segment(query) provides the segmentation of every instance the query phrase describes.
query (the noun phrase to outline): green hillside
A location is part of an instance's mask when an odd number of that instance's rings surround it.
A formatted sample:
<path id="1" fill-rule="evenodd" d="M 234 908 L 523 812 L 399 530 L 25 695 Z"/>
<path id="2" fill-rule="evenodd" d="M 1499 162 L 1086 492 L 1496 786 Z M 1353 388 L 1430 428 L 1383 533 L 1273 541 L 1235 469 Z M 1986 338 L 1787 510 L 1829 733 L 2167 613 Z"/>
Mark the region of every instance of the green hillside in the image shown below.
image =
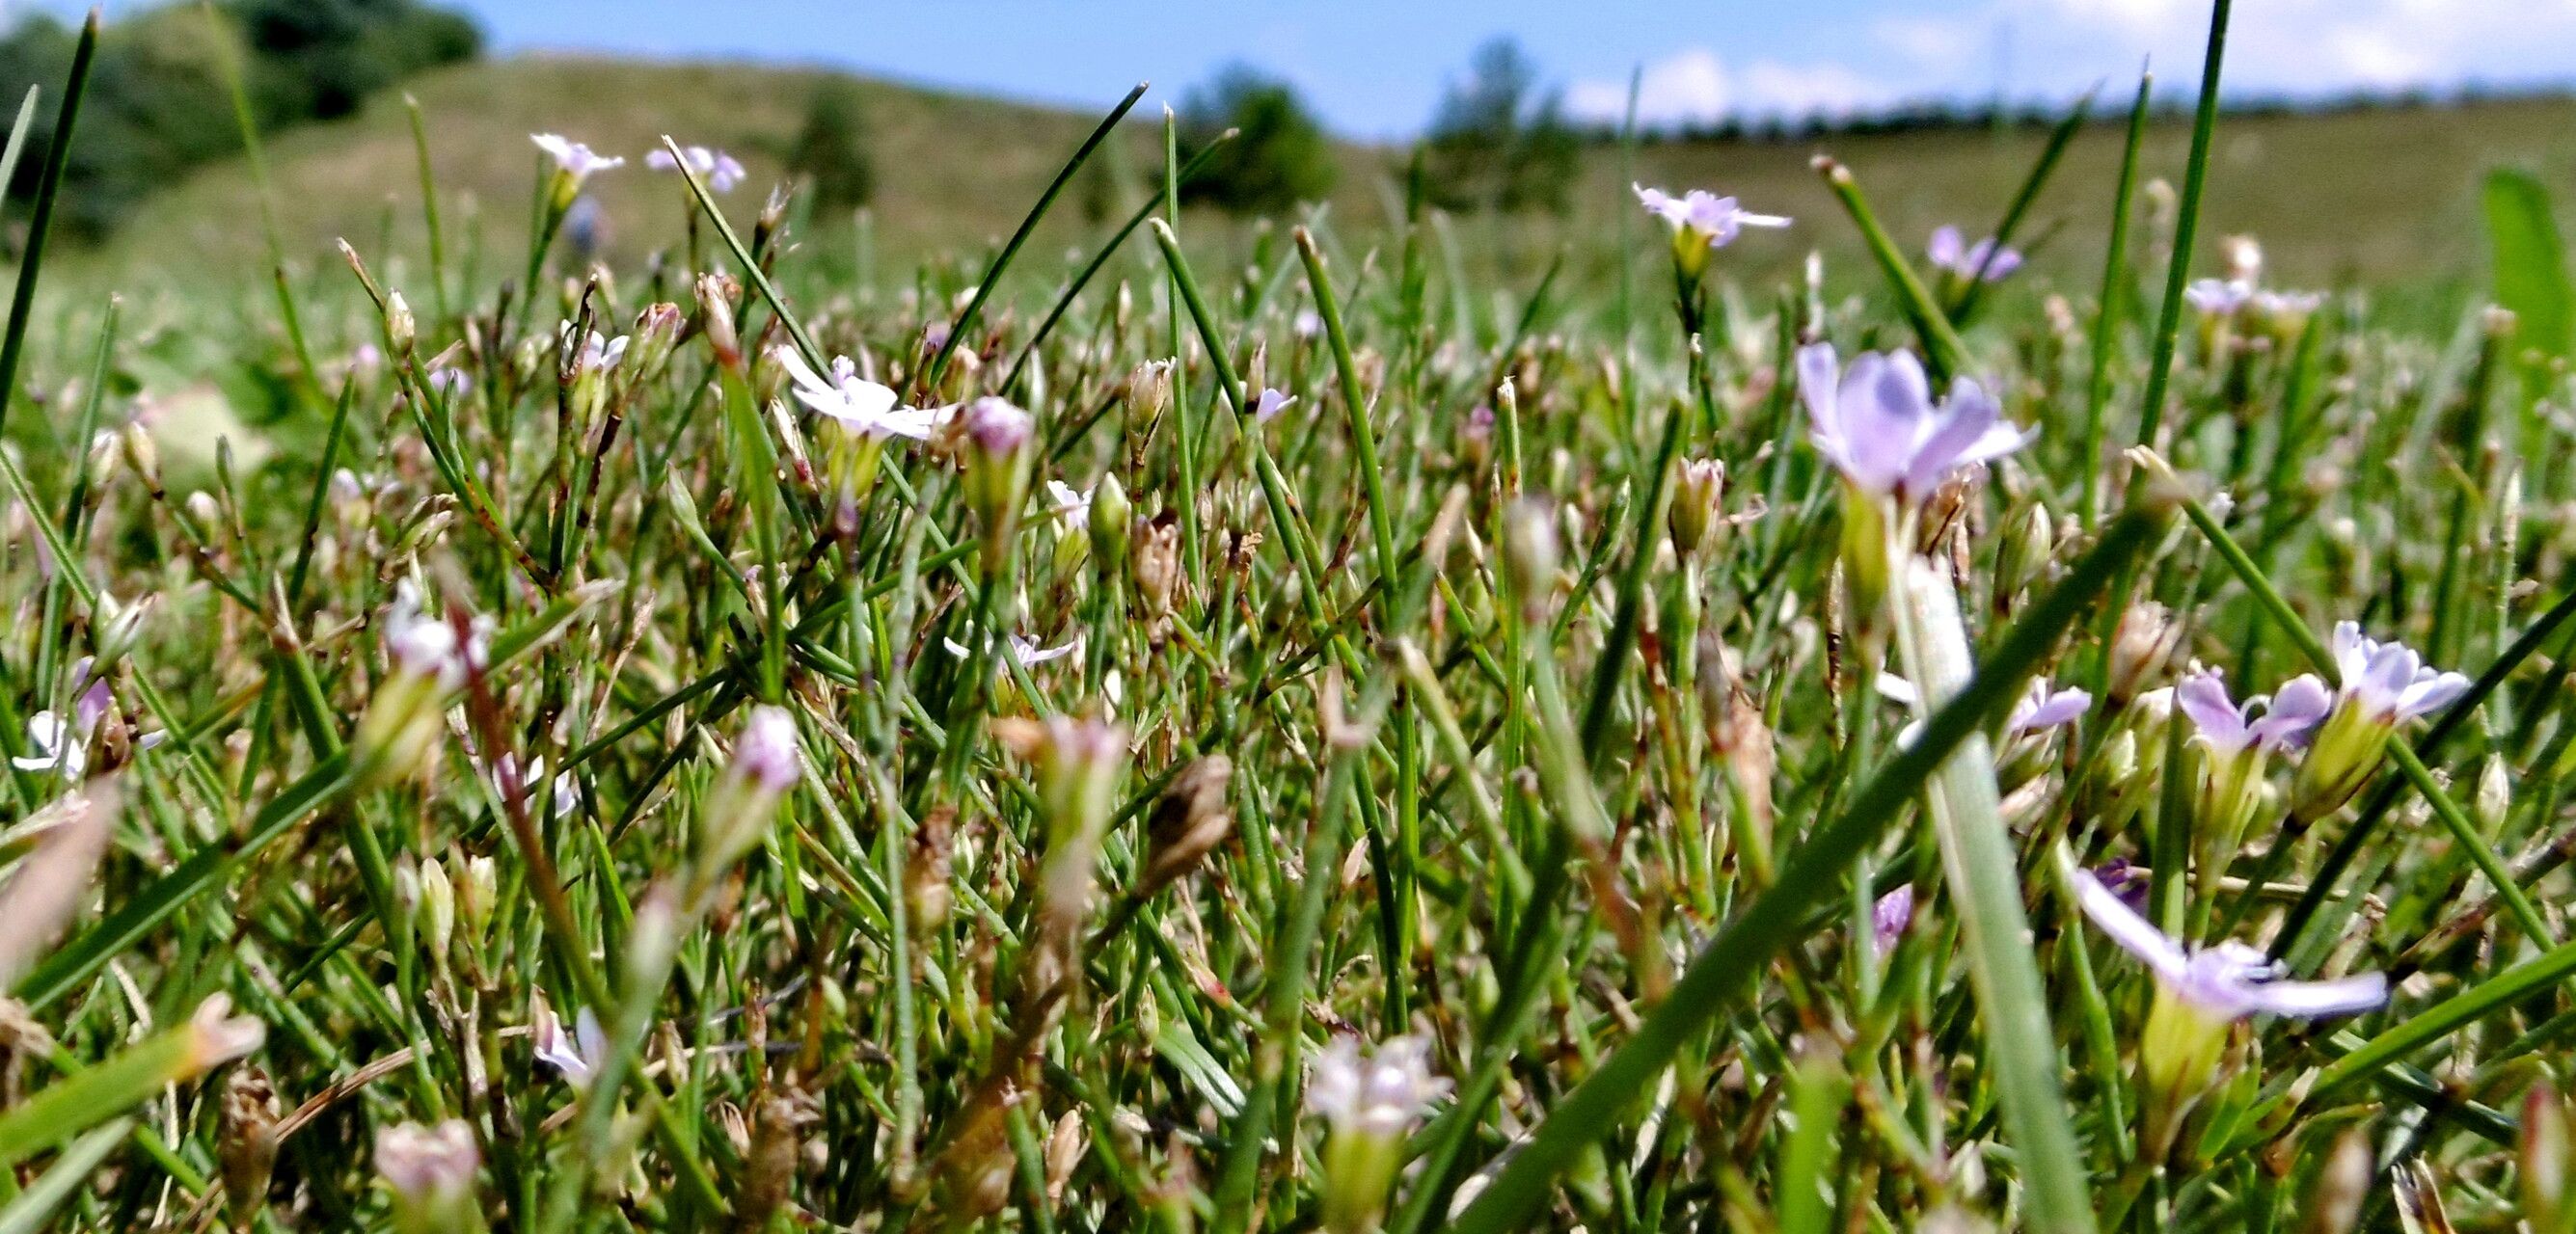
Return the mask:
<path id="1" fill-rule="evenodd" d="M 2207 236 L 2249 232 L 2263 238 L 2279 281 L 2313 284 L 2356 278 L 2417 291 L 2480 276 L 2483 251 L 2477 180 L 2498 163 L 2530 167 L 2576 202 L 2576 100 L 2547 98 L 2297 116 L 2231 117 L 2220 130 Z M 412 84 L 428 116 L 432 159 L 454 245 L 479 232 L 487 245 L 480 269 L 494 275 L 516 262 L 534 172 L 528 132 L 556 130 L 639 161 L 661 133 L 733 149 L 753 171 L 732 209 L 747 218 L 776 178 L 818 71 L 724 63 L 685 64 L 546 56 L 509 58 L 430 74 Z M 1818 138 L 1807 142 L 1652 145 L 1639 152 L 1639 180 L 1737 193 L 1754 207 L 1817 221 L 1787 241 L 1757 237 L 1730 255 L 1738 271 L 1767 277 L 1787 273 L 1811 244 L 1835 258 L 1857 253 L 1807 162 L 1827 150 L 1852 165 L 1898 237 L 1914 242 L 1941 222 L 1989 226 L 2045 137 L 2020 129 Z M 1008 231 L 1094 116 L 874 81 L 867 84 L 878 173 L 873 249 L 893 274 L 921 255 L 986 242 Z M 399 97 L 386 94 L 351 119 L 285 134 L 270 150 L 281 224 L 297 260 L 327 264 L 335 236 L 417 252 L 420 231 L 412 141 Z M 122 289 L 259 271 L 261 250 L 250 178 L 238 163 L 199 173 L 142 210 L 125 233 L 72 268 Z M 1615 150 L 1592 154 L 1581 206 L 1566 220 L 1462 221 L 1455 233 L 1470 266 L 1533 277 L 1549 253 L 1568 248 L 1597 266 L 1617 210 L 1628 209 Z M 2098 261 L 2121 134 L 2106 123 L 2080 136 L 2028 233 L 2047 236 L 2039 267 L 2088 280 Z M 683 215 L 676 180 L 632 166 L 597 180 L 612 251 L 630 258 L 673 242 Z M 1088 233 L 1083 206 L 1133 198 L 1160 152 L 1148 118 L 1101 167 L 1124 167 L 1126 183 L 1076 192 L 1035 251 L 1071 246 Z M 1365 230 L 1393 200 L 1394 152 L 1347 146 L 1332 216 L 1347 231 Z M 2147 176 L 2179 178 L 2189 133 L 2183 125 L 2158 125 L 2148 155 Z M 854 234 L 837 220 L 806 235 L 807 244 L 848 245 Z M 1184 84 L 1164 82 L 1137 112 L 1147 118 Z"/>

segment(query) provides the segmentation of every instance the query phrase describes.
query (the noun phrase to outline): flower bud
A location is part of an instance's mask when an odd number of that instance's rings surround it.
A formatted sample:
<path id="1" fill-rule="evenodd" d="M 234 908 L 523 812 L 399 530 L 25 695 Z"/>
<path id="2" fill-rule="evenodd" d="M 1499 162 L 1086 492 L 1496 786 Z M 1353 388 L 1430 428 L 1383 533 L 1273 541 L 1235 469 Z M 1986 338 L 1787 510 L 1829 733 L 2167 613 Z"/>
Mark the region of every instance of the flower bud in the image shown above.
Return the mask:
<path id="1" fill-rule="evenodd" d="M 1150 426 L 1159 418 L 1170 402 L 1173 380 L 1173 360 L 1155 360 L 1138 365 L 1131 373 L 1127 386 L 1129 421 L 1138 426 Z"/>
<path id="2" fill-rule="evenodd" d="M 709 878 L 738 861 L 765 836 L 777 805 L 803 778 L 800 738 L 793 717 L 783 708 L 764 705 L 752 709 L 734 746 L 732 763 L 706 806 L 706 844 L 700 878 Z"/>
<path id="3" fill-rule="evenodd" d="M 983 396 L 967 405 L 957 419 L 964 459 L 966 492 L 982 523 L 987 571 L 997 568 L 1016 527 L 1020 507 L 1025 499 L 1034 452 L 1035 420 L 1028 412 L 997 396 Z"/>
<path id="4" fill-rule="evenodd" d="M 1115 792 L 1129 758 L 1126 732 L 1116 724 L 1058 716 L 1041 721 L 1010 716 L 993 722 L 994 737 L 1032 765 L 1038 797 L 1053 837 L 1096 837 L 1105 828 L 1115 804 Z"/>
<path id="5" fill-rule="evenodd" d="M 2137 604 L 2122 612 L 2110 653 L 2107 691 L 2114 705 L 2123 705 L 2138 697 L 2155 677 L 2161 675 L 2171 658 L 2182 634 L 2179 627 L 2172 622 L 2164 606 L 2151 601 Z"/>
<path id="6" fill-rule="evenodd" d="M 735 290 L 731 280 L 717 273 L 700 276 L 695 286 L 697 301 L 700 309 L 702 330 L 719 366 L 740 373 L 743 369 L 744 357 L 732 310 L 732 297 Z"/>
<path id="7" fill-rule="evenodd" d="M 464 858 L 454 885 L 457 920 L 464 927 L 469 943 L 479 946 L 487 935 L 498 900 L 498 867 L 492 857 L 477 855 Z"/>
<path id="8" fill-rule="evenodd" d="M 2576 1229 L 2576 1194 L 2570 1187 L 2571 1174 L 2576 1174 L 2576 1135 L 2563 1098 L 2544 1084 L 2535 1084 L 2525 1100 L 2518 1145 L 2519 1177 L 2526 1227 L 2534 1234 L 2569 1234 Z"/>
<path id="9" fill-rule="evenodd" d="M 1689 556 L 1706 541 L 1710 527 L 1722 524 L 1725 468 L 1721 461 L 1713 459 L 1683 461 L 1670 508 L 1668 522 L 1674 546 L 1681 555 Z"/>
<path id="10" fill-rule="evenodd" d="M 1507 515 L 1505 556 L 1511 593 L 1525 616 L 1534 618 L 1542 614 L 1556 584 L 1560 560 L 1556 527 L 1549 504 L 1539 498 L 1525 498 L 1515 503 Z"/>
<path id="11" fill-rule="evenodd" d="M 2352 1126 L 2337 1137 L 2323 1166 L 2319 1169 L 2305 1227 L 2309 1234 L 2347 1234 L 2357 1228 L 2373 1182 L 2373 1158 L 2366 1130 Z"/>
<path id="12" fill-rule="evenodd" d="M 419 612 L 416 601 L 405 593 L 389 610 L 383 639 L 390 669 L 362 716 L 352 743 L 353 762 L 361 783 L 375 787 L 428 772 L 445 734 L 447 695 L 465 682 L 470 653 L 451 620 Z"/>
<path id="13" fill-rule="evenodd" d="M 1091 492 L 1086 528 L 1094 561 L 1103 578 L 1113 579 L 1125 571 L 1134 518 L 1131 505 L 1115 473 L 1103 474 Z"/>
<path id="14" fill-rule="evenodd" d="M 686 315 L 678 304 L 658 301 L 639 312 L 630 337 L 631 341 L 622 367 L 639 377 L 656 373 L 673 352 L 686 324 Z"/>
<path id="15" fill-rule="evenodd" d="M 384 322 L 392 353 L 398 357 L 410 356 L 416 348 L 417 327 L 414 315 L 401 292 L 395 291 L 388 297 L 384 312 Z"/>
<path id="16" fill-rule="evenodd" d="M 140 422 L 128 422 L 120 432 L 124 457 L 129 468 L 142 478 L 150 489 L 157 493 L 162 487 L 157 448 L 151 435 Z"/>
<path id="17" fill-rule="evenodd" d="M 456 898 L 455 889 L 441 861 L 434 858 L 422 863 L 418 876 L 420 913 L 420 927 L 428 943 L 433 964 L 445 965 L 453 939 L 456 916 Z"/>
<path id="18" fill-rule="evenodd" d="M 403 1234 L 440 1234 L 481 1229 L 483 1223 L 474 1203 L 474 1187 L 481 1160 L 472 1127 L 462 1120 L 448 1120 L 430 1128 L 408 1122 L 378 1132 L 375 1154 L 378 1172 L 392 1193 L 395 1228 Z"/>

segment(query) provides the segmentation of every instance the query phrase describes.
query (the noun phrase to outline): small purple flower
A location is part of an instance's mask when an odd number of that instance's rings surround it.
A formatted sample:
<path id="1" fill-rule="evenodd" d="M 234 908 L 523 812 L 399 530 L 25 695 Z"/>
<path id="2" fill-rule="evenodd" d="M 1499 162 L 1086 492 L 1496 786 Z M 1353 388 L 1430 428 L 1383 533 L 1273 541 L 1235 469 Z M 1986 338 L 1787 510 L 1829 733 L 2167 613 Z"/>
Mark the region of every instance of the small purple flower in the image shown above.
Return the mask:
<path id="1" fill-rule="evenodd" d="M 784 708 L 763 705 L 753 708 L 735 744 L 734 763 L 736 770 L 768 792 L 784 792 L 795 786 L 802 776 L 800 741 L 794 720 Z"/>
<path id="2" fill-rule="evenodd" d="M 1266 424 L 1298 401 L 1296 396 L 1288 395 L 1276 389 L 1264 388 L 1256 397 L 1253 412 L 1256 423 Z"/>
<path id="3" fill-rule="evenodd" d="M 572 141 L 555 133 L 531 134 L 531 141 L 549 156 L 562 174 L 570 176 L 576 186 L 593 174 L 623 166 L 625 158 L 598 155 L 585 144 Z"/>
<path id="4" fill-rule="evenodd" d="M 1644 209 L 1670 226 L 1677 235 L 1687 234 L 1708 248 L 1722 247 L 1732 242 L 1743 227 L 1784 228 L 1793 222 L 1787 217 L 1752 213 L 1741 209 L 1735 197 L 1715 195 L 1696 188 L 1676 197 L 1662 190 L 1631 184 Z"/>
<path id="5" fill-rule="evenodd" d="M 693 144 L 681 150 L 689 171 L 705 181 L 710 189 L 718 193 L 730 193 L 746 176 L 746 171 L 738 161 L 724 151 Z M 675 159 L 667 148 L 656 148 L 645 157 L 646 167 L 656 170 L 676 170 L 682 165 L 680 159 Z"/>
<path id="6" fill-rule="evenodd" d="M 2223 280 L 2204 278 L 2193 282 L 2185 289 L 2184 296 L 2187 303 L 2198 312 L 2207 317 L 2231 317 L 2243 309 L 2255 295 L 2252 282 L 2243 280 Z"/>
<path id="7" fill-rule="evenodd" d="M 2092 700 L 2089 692 L 2079 689 L 2054 690 L 2046 680 L 2034 679 L 2020 702 L 2016 704 L 2007 722 L 2007 731 L 2014 733 L 2031 733 L 2065 725 L 2080 718 L 2089 710 Z"/>
<path id="8" fill-rule="evenodd" d="M 2175 690 L 2175 704 L 2192 720 L 2200 740 L 2215 753 L 2233 755 L 2252 748 L 2267 753 L 2300 747 L 2333 707 L 2333 695 L 2320 678 L 2306 673 L 2284 684 L 2275 694 L 2251 696 L 2240 705 L 2229 698 L 2222 675 L 2212 670 L 2188 678 Z"/>
<path id="9" fill-rule="evenodd" d="M 1973 245 L 1964 245 L 1962 233 L 1954 226 L 1944 225 L 1933 233 L 1927 251 L 1930 262 L 1934 267 L 1964 279 L 1982 279 L 1987 282 L 2000 282 L 2018 270 L 2024 261 L 2021 253 L 2009 247 L 1998 250 L 1993 238 L 1981 239 Z"/>
<path id="10" fill-rule="evenodd" d="M 2397 642 L 2380 643 L 2362 635 L 2356 622 L 2344 621 L 2334 627 L 2331 641 L 2344 692 L 2372 719 L 2392 725 L 2430 714 L 2467 692 L 2471 684 L 2465 675 L 2428 668 L 2415 651 Z"/>
<path id="11" fill-rule="evenodd" d="M 2241 1020 L 2261 1013 L 2313 1019 L 2375 1010 L 2387 1001 L 2387 983 L 2384 974 L 2372 973 L 2325 981 L 2283 980 L 2282 967 L 2259 950 L 2230 940 L 2209 948 L 2189 949 L 2157 928 L 2094 875 L 2078 870 L 2068 873 L 2080 907 L 2097 927 L 2146 965 L 2166 991 L 2205 1016 L 2219 1020 Z"/>
<path id="12" fill-rule="evenodd" d="M 1872 917 L 1874 954 L 1883 957 L 1891 952 L 1911 923 L 1916 897 L 1911 883 L 1901 885 L 1877 898 L 1873 905 Z"/>
<path id="13" fill-rule="evenodd" d="M 1812 442 L 1858 489 L 1912 503 L 1928 497 L 1959 470 L 1996 459 L 2020 449 L 2037 435 L 2002 421 L 2000 405 L 1972 379 L 1955 379 L 1947 397 L 1935 403 L 1920 363 L 1908 352 L 1863 353 L 1836 380 L 1837 354 L 1829 343 L 1816 343 L 1800 349 L 1796 358 L 1801 396 L 1810 414 Z"/>
<path id="14" fill-rule="evenodd" d="M 979 451 L 988 456 L 998 458 L 1014 455 L 1027 445 L 1035 431 L 1034 418 L 1026 411 L 1000 397 L 987 395 L 976 399 L 961 412 L 964 431 Z"/>

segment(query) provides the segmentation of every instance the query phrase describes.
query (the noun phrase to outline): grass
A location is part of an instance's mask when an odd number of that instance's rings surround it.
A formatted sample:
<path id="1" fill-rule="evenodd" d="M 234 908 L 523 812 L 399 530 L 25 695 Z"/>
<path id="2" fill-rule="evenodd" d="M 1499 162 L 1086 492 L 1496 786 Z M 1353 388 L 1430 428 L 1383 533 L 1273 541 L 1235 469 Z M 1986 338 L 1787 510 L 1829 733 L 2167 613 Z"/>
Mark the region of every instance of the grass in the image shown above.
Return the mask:
<path id="1" fill-rule="evenodd" d="M 2267 231 L 2274 287 L 2333 275 L 2341 291 L 2304 317 L 2186 307 L 2171 236 L 2239 231 L 2342 121 L 2212 121 L 2207 196 L 2150 204 L 2183 134 L 2089 127 L 2042 180 L 2033 142 L 1962 135 L 1792 150 L 1638 150 L 1641 174 L 1799 215 L 1685 264 L 1604 166 L 1558 233 L 1334 204 L 1267 233 L 1131 200 L 1093 220 L 1048 187 L 1169 157 L 1138 125 L 888 92 L 881 280 L 854 279 L 845 223 L 630 166 L 596 182 L 624 241 L 596 268 L 548 245 L 569 187 L 533 160 L 522 130 L 563 127 L 637 155 L 659 133 L 751 151 L 794 111 L 751 70 L 518 61 L 424 82 L 425 175 L 404 114 L 376 113 L 267 148 L 283 248 L 336 227 L 350 247 L 254 294 L 200 268 L 266 247 L 225 172 L 172 194 L 173 225 L 27 277 L 16 320 L 0 666 L 0 1098 L 0 1229 L 201 1229 L 1757 1230 L 2567 1228 L 2569 979 L 2571 470 L 2559 464 L 2567 341 L 2405 305 L 2469 249 L 2371 257 L 2368 226 Z M 1833 381 L 1815 344 L 1972 377 L 2018 427 L 1980 466 L 1879 466 L 1898 433 Z M 1926 276 L 1911 238 L 1929 218 L 1999 214 L 2023 183 L 2049 257 L 1972 299 Z M 2309 671 L 2335 689 L 2334 720 L 2241 754 L 2193 687 L 2269 694 Z M 2565 304 L 2544 171 L 2498 206 L 2515 303 Z M 2343 621 L 2435 665 L 2412 704 L 2343 674 Z M 2479 209 L 2486 161 L 2446 147 L 2405 165 L 2412 210 Z M 865 389 L 793 391 L 789 356 L 953 415 L 871 436 Z M 2387 975 L 2385 1003 L 2303 1017 L 2275 981 Z M 657 104 L 590 133 L 557 121 L 645 73 Z M 943 139 L 996 142 L 977 193 L 930 181 Z M 2023 724 L 2031 689 L 2084 691 L 2062 725 Z M 2232 152 L 2295 127 L 2302 145 L 2246 169 Z M 2144 894 L 2126 934 L 2088 880 Z M 164 283 L 112 302 L 120 260 Z M 450 242 L 429 258 L 423 180 Z M 534 250 L 543 296 L 508 291 Z"/>

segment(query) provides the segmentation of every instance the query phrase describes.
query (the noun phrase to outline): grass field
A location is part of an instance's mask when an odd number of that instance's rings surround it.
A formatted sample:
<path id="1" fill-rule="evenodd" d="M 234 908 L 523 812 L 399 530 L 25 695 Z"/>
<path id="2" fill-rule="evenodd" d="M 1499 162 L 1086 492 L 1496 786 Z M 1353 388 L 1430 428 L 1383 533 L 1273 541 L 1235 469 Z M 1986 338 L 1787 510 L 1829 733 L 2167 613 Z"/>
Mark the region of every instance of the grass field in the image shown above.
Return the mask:
<path id="1" fill-rule="evenodd" d="M 2576 185 L 2576 99 L 2540 98 L 2232 120 L 2216 152 L 2206 235 L 2262 235 L 2280 277 L 2305 285 L 2360 284 L 2452 303 L 2485 274 L 2477 180 L 2490 166 L 2522 166 L 2556 185 Z M 520 57 L 441 71 L 413 83 L 430 127 L 433 168 L 452 221 L 487 238 L 495 269 L 523 255 L 532 131 L 564 131 L 605 151 L 638 157 L 664 134 L 736 151 L 753 173 L 739 209 L 751 213 L 754 193 L 774 182 L 817 75 L 767 66 Z M 1096 116 L 869 82 L 883 192 L 871 212 L 881 273 L 891 276 L 924 259 L 999 241 Z M 1723 183 L 1749 203 L 1794 216 L 1824 216 L 1834 207 L 1807 162 L 1820 149 L 1843 159 L 1870 185 L 1891 228 L 1911 246 L 1943 223 L 1989 229 L 2036 156 L 2046 133 L 2020 129 L 1646 147 L 1635 172 L 1649 183 Z M 421 245 L 416 208 L 387 209 L 416 195 L 416 158 L 402 101 L 388 94 L 353 119 L 290 133 L 272 151 L 280 222 L 300 265 L 329 266 L 333 240 L 391 237 L 413 254 Z M 129 291 L 157 283 L 259 277 L 265 254 L 257 230 L 239 224 L 259 209 L 251 177 L 235 166 L 210 169 L 154 202 L 98 259 L 99 281 Z M 2106 87 L 2097 123 L 2078 139 L 2035 221 L 2053 237 L 2036 254 L 2045 270 L 2090 279 L 2106 235 L 2125 93 Z M 1627 204 L 1615 150 L 1595 150 L 1575 212 L 1565 220 L 1459 221 L 1479 251 L 1509 254 L 1494 276 L 1533 280 L 1556 251 L 1597 261 L 1599 234 Z M 599 182 L 612 251 L 630 261 L 673 242 L 685 205 L 668 179 L 631 173 Z M 1334 214 L 1357 233 L 1385 230 L 1401 153 L 1346 146 Z M 1132 206 L 1159 165 L 1159 140 L 1141 122 L 1109 160 Z M 2179 180 L 2189 125 L 2166 121 L 2151 130 L 2146 174 Z M 1046 229 L 1033 256 L 1052 257 L 1087 235 L 1069 211 Z M 1750 274 L 1787 277 L 1802 247 L 1749 256 Z M 820 225 L 807 240 L 845 261 L 855 242 L 846 227 Z M 1839 259 L 1859 255 L 1853 239 L 1833 233 L 1801 237 Z M 1154 98 L 1176 98 L 1185 84 L 1164 82 Z"/>
<path id="2" fill-rule="evenodd" d="M 2571 159 L 2561 104 L 2216 125 L 2208 202 L 2144 185 L 2180 171 L 2187 133 L 2154 132 L 2124 195 L 2117 130 L 2085 133 L 2020 236 L 2041 258 L 1976 294 L 1918 260 L 1933 222 L 1998 215 L 2036 140 L 1966 135 L 1830 143 L 1857 178 L 1819 175 L 1802 147 L 1643 151 L 1638 179 L 1797 216 L 1784 230 L 1701 201 L 1627 197 L 1606 154 L 1575 218 L 1539 227 L 1404 216 L 1364 182 L 1300 226 L 1157 218 L 1078 290 L 1063 285 L 1118 224 L 1039 197 L 1091 120 L 914 92 L 882 93 L 876 280 L 862 286 L 840 220 L 753 223 L 795 95 L 755 70 L 514 60 L 419 83 L 447 242 L 433 260 L 408 125 L 388 108 L 275 144 L 272 200 L 294 276 L 263 287 L 262 204 L 239 169 L 215 170 L 152 206 L 115 248 L 33 268 L 0 360 L 0 604 L 0 1230 L 306 1230 L 1669 1231 L 2576 1230 L 2569 774 L 2576 769 L 2576 467 L 2567 466 L 2571 276 L 2547 234 Z M 633 165 L 593 181 L 621 241 L 594 267 L 552 242 L 579 175 L 534 155 L 527 131 L 565 131 L 634 158 L 658 131 L 742 153 L 756 186 L 726 198 Z M 2485 174 L 2498 160 L 2538 169 L 2486 227 Z M 1155 169 L 1159 135 L 1131 125 L 1101 157 Z"/>

